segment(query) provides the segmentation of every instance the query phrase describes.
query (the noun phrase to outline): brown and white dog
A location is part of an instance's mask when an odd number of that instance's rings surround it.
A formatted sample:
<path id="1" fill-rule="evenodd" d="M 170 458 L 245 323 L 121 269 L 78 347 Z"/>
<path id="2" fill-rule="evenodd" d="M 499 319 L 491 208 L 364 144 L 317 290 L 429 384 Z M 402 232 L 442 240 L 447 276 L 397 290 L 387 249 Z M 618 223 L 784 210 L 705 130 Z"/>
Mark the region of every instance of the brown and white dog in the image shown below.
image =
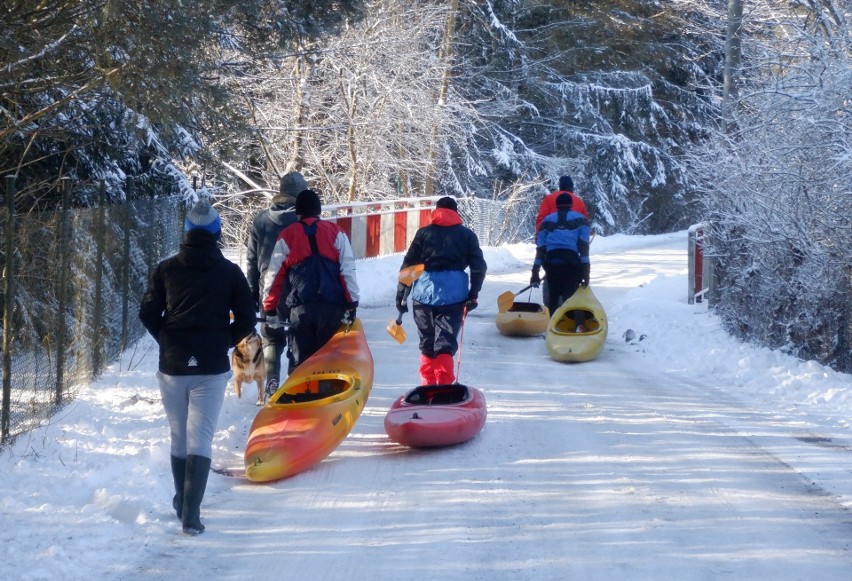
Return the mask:
<path id="1" fill-rule="evenodd" d="M 255 330 L 250 335 L 243 339 L 233 350 L 231 356 L 231 365 L 234 376 L 234 384 L 237 397 L 241 399 L 241 390 L 243 381 L 249 383 L 253 382 L 257 383 L 258 395 L 257 405 L 262 405 L 264 401 L 265 369 L 265 360 L 262 345 L 262 340 Z"/>

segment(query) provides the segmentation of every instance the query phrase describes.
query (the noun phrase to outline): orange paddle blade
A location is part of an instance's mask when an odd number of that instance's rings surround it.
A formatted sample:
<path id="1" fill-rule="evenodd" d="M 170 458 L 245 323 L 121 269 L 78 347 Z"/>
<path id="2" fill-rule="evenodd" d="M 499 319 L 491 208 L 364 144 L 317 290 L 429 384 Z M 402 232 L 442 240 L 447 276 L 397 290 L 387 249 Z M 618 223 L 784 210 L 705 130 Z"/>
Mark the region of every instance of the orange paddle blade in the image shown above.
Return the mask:
<path id="1" fill-rule="evenodd" d="M 401 324 L 401 320 L 390 320 L 387 325 L 387 331 L 390 336 L 396 340 L 399 344 L 403 344 L 406 339 L 406 333 Z"/>
<path id="2" fill-rule="evenodd" d="M 498 308 L 498 312 L 506 312 L 510 310 L 514 302 L 516 294 L 510 291 L 507 291 L 498 296 L 497 300 Z"/>
<path id="3" fill-rule="evenodd" d="M 425 266 L 424 264 L 417 264 L 400 270 L 398 277 L 398 281 L 406 286 L 411 286 L 416 279 L 421 275 L 424 270 Z"/>

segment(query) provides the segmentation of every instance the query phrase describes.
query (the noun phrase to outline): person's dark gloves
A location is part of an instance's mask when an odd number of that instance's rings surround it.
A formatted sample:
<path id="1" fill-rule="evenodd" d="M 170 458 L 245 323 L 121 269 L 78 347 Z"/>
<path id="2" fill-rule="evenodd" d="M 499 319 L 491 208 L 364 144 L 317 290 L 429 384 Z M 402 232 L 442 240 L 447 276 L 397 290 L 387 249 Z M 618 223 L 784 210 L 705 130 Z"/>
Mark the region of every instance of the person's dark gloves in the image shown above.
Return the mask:
<path id="1" fill-rule="evenodd" d="M 540 272 L 541 266 L 539 265 L 533 265 L 532 272 L 530 280 L 530 285 L 534 287 L 534 288 L 538 288 L 541 282 Z"/>
<path id="2" fill-rule="evenodd" d="M 478 293 L 470 292 L 467 300 L 465 303 L 465 307 L 468 312 L 472 311 L 478 307 Z"/>
<path id="3" fill-rule="evenodd" d="M 407 299 L 412 287 L 399 283 L 397 288 L 396 301 L 396 308 L 400 314 L 408 312 Z"/>
<path id="4" fill-rule="evenodd" d="M 580 280 L 580 284 L 583 286 L 588 286 L 590 279 L 590 264 L 587 263 L 582 265 Z"/>
<path id="5" fill-rule="evenodd" d="M 341 321 L 343 324 L 350 325 L 356 320 L 358 303 L 356 300 L 355 302 L 349 304 L 345 312 Z"/>
<path id="6" fill-rule="evenodd" d="M 279 318 L 276 311 L 264 311 L 265 319 L 265 325 L 270 329 L 278 329 L 281 325 Z"/>

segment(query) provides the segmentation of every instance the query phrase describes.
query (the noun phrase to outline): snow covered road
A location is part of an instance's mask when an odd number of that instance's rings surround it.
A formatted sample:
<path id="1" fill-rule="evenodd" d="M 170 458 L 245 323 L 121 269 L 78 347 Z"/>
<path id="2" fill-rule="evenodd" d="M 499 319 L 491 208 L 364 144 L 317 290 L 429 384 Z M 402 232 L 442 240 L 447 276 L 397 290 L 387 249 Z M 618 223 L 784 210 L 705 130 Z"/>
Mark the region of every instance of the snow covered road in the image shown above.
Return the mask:
<path id="1" fill-rule="evenodd" d="M 794 394 L 785 399 L 760 386 L 756 376 L 774 384 L 782 377 L 815 375 L 801 390 L 848 390 L 851 378 L 731 341 L 702 307 L 686 306 L 686 238 L 683 234 L 598 242 L 592 246 L 592 285 L 608 313 L 611 334 L 598 360 L 581 364 L 560 364 L 549 359 L 543 339 L 501 337 L 494 324 L 497 295 L 527 285 L 532 246 L 486 255 L 493 264 L 477 308 L 467 318 L 461 355 L 460 382 L 482 388 L 488 400 L 488 420 L 482 433 L 467 444 L 445 449 L 411 451 L 388 441 L 382 420 L 393 399 L 417 383 L 417 340 L 409 314 L 403 321 L 409 339 L 401 346 L 385 333 L 386 322 L 395 316 L 392 278 L 400 259 L 383 259 L 359 266 L 360 283 L 374 291 L 359 311 L 376 363 L 376 379 L 366 408 L 351 434 L 332 455 L 313 469 L 281 482 L 259 485 L 212 473 L 202 513 L 208 532 L 194 539 L 183 536 L 171 510 L 168 438 L 153 374 L 157 354 L 152 350 L 137 367 L 100 380 L 99 393 L 110 380 L 119 394 L 144 393 L 151 401 L 105 412 L 114 425 L 123 416 L 130 425 L 118 439 L 142 452 L 126 458 L 117 452 L 78 455 L 79 463 L 94 462 L 115 473 L 122 466 L 125 481 L 99 485 L 140 509 L 130 522 L 97 522 L 85 515 L 96 510 L 85 504 L 77 524 L 70 516 L 49 530 L 37 509 L 26 522 L 23 485 L 9 483 L 40 471 L 61 471 L 43 457 L 22 470 L 21 448 L 4 454 L 2 492 L 19 498 L 2 506 L 19 528 L 31 523 L 24 538 L 56 534 L 56 545 L 78 545 L 61 553 L 65 568 L 45 562 L 45 548 L 33 549 L 3 528 L 0 549 L 32 565 L 17 578 L 114 579 L 390 580 L 413 578 L 444 580 L 797 579 L 844 580 L 852 577 L 850 506 L 852 499 L 852 459 L 848 424 L 833 416 L 835 409 L 803 409 Z M 256 411 L 252 398 L 228 396 L 220 422 L 213 465 L 239 468 L 248 427 Z M 69 439 L 83 439 L 75 414 L 63 426 Z M 629 327 L 646 338 L 628 344 L 621 336 Z M 90 486 L 83 477 L 69 486 Z"/>

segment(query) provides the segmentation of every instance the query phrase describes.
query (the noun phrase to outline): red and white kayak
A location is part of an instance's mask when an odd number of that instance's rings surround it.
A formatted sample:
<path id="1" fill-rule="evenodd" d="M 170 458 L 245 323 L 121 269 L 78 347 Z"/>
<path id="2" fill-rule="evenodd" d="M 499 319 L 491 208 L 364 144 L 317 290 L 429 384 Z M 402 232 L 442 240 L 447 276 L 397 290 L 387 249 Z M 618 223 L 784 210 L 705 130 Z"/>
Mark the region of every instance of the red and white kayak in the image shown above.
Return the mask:
<path id="1" fill-rule="evenodd" d="M 483 428 L 487 414 L 485 397 L 481 390 L 459 384 L 420 386 L 399 397 L 392 405 L 384 420 L 385 430 L 391 440 L 402 445 L 416 448 L 449 446 L 465 442 L 476 436 Z"/>

